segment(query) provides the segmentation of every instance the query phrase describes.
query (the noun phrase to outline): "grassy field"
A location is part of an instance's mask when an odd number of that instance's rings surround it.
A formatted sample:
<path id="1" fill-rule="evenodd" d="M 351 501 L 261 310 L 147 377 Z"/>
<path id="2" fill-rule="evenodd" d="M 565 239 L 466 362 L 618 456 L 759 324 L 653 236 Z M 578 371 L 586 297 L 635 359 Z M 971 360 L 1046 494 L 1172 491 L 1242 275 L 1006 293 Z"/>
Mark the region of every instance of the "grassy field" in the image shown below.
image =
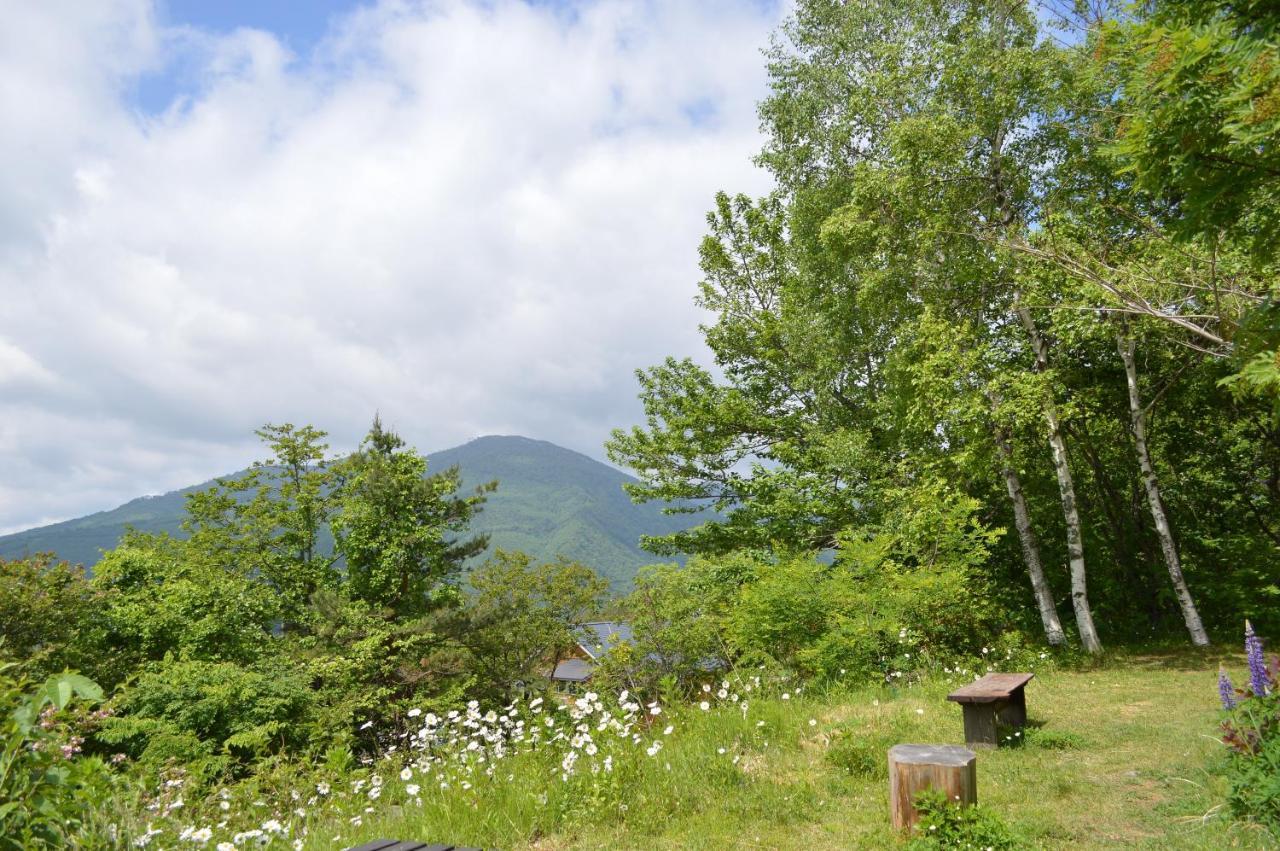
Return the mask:
<path id="1" fill-rule="evenodd" d="M 643 758 L 581 808 L 542 778 L 497 784 L 464 805 L 454 797 L 426 800 L 422 806 L 370 812 L 355 831 L 350 824 L 327 825 L 311 833 L 312 847 L 332 847 L 380 836 L 469 843 L 501 848 L 560 849 L 885 848 L 901 842 L 888 825 L 885 750 L 898 742 L 958 743 L 963 740 L 960 708 L 944 698 L 961 680 L 941 678 L 907 687 L 794 695 L 753 701 L 749 712 L 677 710 L 665 714 L 676 729 L 657 758 Z M 978 755 L 979 802 L 1000 814 L 1031 848 L 1133 848 L 1200 849 L 1277 847 L 1257 828 L 1232 821 L 1222 810 L 1225 783 L 1212 772 L 1223 750 L 1215 738 L 1218 719 L 1215 679 L 1220 659 L 1235 673 L 1244 666 L 1238 657 L 1180 652 L 1117 655 L 1091 670 L 1041 671 L 1026 690 L 1031 724 L 1023 742 Z"/>

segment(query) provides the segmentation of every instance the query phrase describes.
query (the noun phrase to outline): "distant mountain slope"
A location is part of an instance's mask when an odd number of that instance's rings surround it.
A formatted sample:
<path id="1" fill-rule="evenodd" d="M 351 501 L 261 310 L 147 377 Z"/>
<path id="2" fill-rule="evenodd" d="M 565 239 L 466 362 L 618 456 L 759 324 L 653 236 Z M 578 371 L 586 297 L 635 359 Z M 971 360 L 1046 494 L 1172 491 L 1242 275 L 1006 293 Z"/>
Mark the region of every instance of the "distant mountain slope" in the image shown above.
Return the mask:
<path id="1" fill-rule="evenodd" d="M 512 436 L 488 436 L 427 456 L 430 470 L 436 472 L 456 464 L 461 468 L 465 490 L 496 478 L 500 485 L 473 524 L 473 531 L 491 534 L 491 548 L 519 549 L 539 559 L 551 559 L 561 554 L 591 565 L 620 589 L 627 587 L 640 566 L 662 560 L 638 548 L 640 535 L 670 534 L 702 520 L 690 515 L 664 516 L 656 504 L 633 505 L 621 487 L 633 477 L 581 454 L 544 441 Z M 15 558 L 48 550 L 69 561 L 92 565 L 99 559 L 101 550 L 113 548 L 128 524 L 144 531 L 178 534 L 185 509 L 185 495 L 213 484 L 209 482 L 161 495 L 136 499 L 112 510 L 0 537 L 0 558 Z"/>

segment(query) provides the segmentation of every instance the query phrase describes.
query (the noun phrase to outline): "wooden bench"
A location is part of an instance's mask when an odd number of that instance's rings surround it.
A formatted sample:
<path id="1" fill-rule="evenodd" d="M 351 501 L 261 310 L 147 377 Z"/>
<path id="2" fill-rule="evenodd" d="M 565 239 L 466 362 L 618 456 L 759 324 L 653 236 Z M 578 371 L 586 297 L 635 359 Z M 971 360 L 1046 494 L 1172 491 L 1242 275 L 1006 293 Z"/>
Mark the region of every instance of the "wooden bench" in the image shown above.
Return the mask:
<path id="1" fill-rule="evenodd" d="M 481 849 L 445 844 L 421 842 L 412 840 L 377 839 L 358 846 L 351 847 L 346 851 L 481 851 Z"/>
<path id="2" fill-rule="evenodd" d="M 951 693 L 947 699 L 962 704 L 966 743 L 971 747 L 997 747 L 997 722 L 1010 726 L 1023 727 L 1027 721 L 1024 687 L 1035 675 L 1028 673 L 991 673 L 974 682 Z"/>

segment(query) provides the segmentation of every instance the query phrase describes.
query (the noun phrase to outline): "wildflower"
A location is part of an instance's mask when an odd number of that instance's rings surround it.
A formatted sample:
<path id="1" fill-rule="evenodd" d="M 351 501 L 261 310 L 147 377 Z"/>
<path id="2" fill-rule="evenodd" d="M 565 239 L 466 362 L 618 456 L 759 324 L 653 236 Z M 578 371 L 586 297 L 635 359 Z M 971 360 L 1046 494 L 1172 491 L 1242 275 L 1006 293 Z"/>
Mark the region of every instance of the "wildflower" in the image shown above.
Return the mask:
<path id="1" fill-rule="evenodd" d="M 322 796 L 326 796 L 330 793 L 331 787 L 327 782 L 321 782 L 317 784 L 317 790 L 318 794 Z"/>
<path id="2" fill-rule="evenodd" d="M 1236 700 L 1234 696 L 1234 688 L 1228 675 L 1224 668 L 1220 665 L 1218 681 L 1218 688 L 1219 694 L 1224 710 L 1232 710 L 1236 705 Z"/>
<path id="3" fill-rule="evenodd" d="M 709 702 L 704 700 L 699 703 L 699 708 L 703 711 L 709 711 L 710 707 Z"/>
<path id="4" fill-rule="evenodd" d="M 407 711 L 407 717 L 413 718 L 417 717 L 421 715 L 421 709 L 413 708 Z"/>
<path id="5" fill-rule="evenodd" d="M 1246 653 L 1250 677 L 1250 687 L 1255 696 L 1265 696 L 1269 690 L 1268 682 L 1269 678 L 1265 662 L 1263 658 L 1263 649 L 1260 641 L 1254 632 L 1250 622 L 1246 619 L 1245 642 Z"/>
<path id="6" fill-rule="evenodd" d="M 135 847 L 146 847 L 156 835 L 160 834 L 163 831 L 152 827 L 151 823 L 148 823 L 146 832 L 134 840 Z"/>
<path id="7" fill-rule="evenodd" d="M 216 851 L 236 851 L 235 845 L 230 842 L 225 841 L 217 843 L 216 847 Z"/>
<path id="8" fill-rule="evenodd" d="M 400 777 L 402 781 L 407 781 L 411 780 L 413 776 L 413 772 L 411 768 L 406 766 L 400 773 Z"/>
<path id="9" fill-rule="evenodd" d="M 781 699 L 785 701 L 790 700 L 791 696 L 790 693 L 785 692 L 781 695 Z"/>
<path id="10" fill-rule="evenodd" d="M 917 708 L 916 710 L 916 714 L 919 715 L 923 715 L 924 713 L 924 709 L 922 708 Z"/>
<path id="11" fill-rule="evenodd" d="M 705 683 L 701 686 L 704 693 L 711 693 L 711 685 Z"/>
<path id="12" fill-rule="evenodd" d="M 728 690 L 721 688 L 717 693 L 717 698 L 723 700 L 728 697 Z"/>
<path id="13" fill-rule="evenodd" d="M 264 833 L 277 834 L 284 833 L 285 830 L 282 824 L 276 819 L 269 819 L 261 825 L 262 829 Z"/>
<path id="14" fill-rule="evenodd" d="M 810 727 L 816 726 L 817 722 L 816 719 L 815 719 L 810 718 L 808 723 Z"/>

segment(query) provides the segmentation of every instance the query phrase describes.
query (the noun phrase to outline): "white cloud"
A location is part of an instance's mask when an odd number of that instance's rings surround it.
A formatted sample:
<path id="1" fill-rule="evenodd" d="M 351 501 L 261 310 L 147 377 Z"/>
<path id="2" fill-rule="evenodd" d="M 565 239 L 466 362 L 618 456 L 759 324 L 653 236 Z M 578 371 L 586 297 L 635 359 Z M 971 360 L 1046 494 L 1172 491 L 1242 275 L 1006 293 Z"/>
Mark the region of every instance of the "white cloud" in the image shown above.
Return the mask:
<path id="1" fill-rule="evenodd" d="M 670 354 L 702 356 L 695 309 L 696 249 L 715 190 L 763 192 L 768 181 L 749 161 L 760 146 L 754 105 L 765 91 L 763 48 L 782 11 L 726 2 L 587 2 L 565 9 L 516 2 L 385 2 L 340 19 L 311 56 L 295 57 L 271 34 L 246 29 L 223 35 L 161 28 L 146 1 L 118 0 L 60 9 L 51 4 L 14 4 L 0 33 L 0 159 L 0 481 L 0 529 L 9 530 L 112 506 L 136 495 L 183 486 L 253 460 L 252 429 L 266 421 L 310 422 L 332 431 L 335 448 L 353 446 L 376 408 L 416 446 L 432 451 L 487 433 L 523 433 L 597 454 L 610 427 L 630 424 L 638 415 L 632 371 Z M 129 98 L 141 74 L 161 68 L 179 52 L 198 68 L 192 87 L 161 115 L 144 115 Z"/>

